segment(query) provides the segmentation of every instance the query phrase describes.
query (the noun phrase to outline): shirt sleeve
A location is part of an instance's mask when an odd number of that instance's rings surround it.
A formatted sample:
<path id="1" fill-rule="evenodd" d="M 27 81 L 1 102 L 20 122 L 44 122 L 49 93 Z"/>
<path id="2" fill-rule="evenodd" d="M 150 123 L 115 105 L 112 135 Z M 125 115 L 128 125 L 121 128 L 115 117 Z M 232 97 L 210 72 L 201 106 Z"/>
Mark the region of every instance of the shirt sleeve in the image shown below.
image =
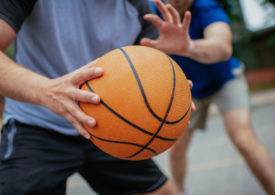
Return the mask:
<path id="1" fill-rule="evenodd" d="M 135 8 L 138 10 L 139 14 L 139 19 L 141 26 L 142 24 L 142 29 L 137 39 L 135 44 L 139 44 L 139 41 L 144 37 L 152 39 L 157 39 L 159 35 L 158 29 L 150 22 L 143 19 L 144 14 L 155 13 L 152 8 L 149 1 L 147 0 L 129 0 L 130 4 L 131 2 Z"/>
<path id="2" fill-rule="evenodd" d="M 19 31 L 26 17 L 27 18 L 28 17 L 32 10 L 34 5 L 35 4 L 37 0 L 0 0 L 0 18 L 4 20 L 6 22 L 17 32 Z"/>
<path id="3" fill-rule="evenodd" d="M 230 21 L 228 17 L 222 8 L 218 3 L 214 3 L 209 6 L 204 6 L 200 12 L 202 14 L 201 19 L 201 26 L 204 31 L 210 24 L 217 22 L 224 22 L 230 25 Z"/>

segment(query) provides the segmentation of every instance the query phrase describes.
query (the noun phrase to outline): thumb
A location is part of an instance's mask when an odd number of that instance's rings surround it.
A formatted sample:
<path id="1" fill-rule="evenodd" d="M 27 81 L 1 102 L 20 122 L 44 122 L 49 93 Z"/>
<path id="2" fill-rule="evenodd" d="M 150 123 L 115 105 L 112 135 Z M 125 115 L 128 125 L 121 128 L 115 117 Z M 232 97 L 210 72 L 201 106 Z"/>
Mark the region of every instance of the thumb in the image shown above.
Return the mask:
<path id="1" fill-rule="evenodd" d="M 140 42 L 140 45 L 151 47 L 158 49 L 157 45 L 157 41 L 156 40 L 152 40 L 147 38 L 142 38 Z"/>

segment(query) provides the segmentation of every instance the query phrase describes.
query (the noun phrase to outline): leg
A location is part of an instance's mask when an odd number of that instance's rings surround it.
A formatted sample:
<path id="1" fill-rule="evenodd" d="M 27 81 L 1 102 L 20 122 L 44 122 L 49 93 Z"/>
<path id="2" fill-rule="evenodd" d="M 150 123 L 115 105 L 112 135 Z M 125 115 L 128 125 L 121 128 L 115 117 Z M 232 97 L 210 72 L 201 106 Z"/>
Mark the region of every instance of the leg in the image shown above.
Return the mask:
<path id="1" fill-rule="evenodd" d="M 198 128 L 200 129 L 204 129 L 206 125 L 207 115 L 209 106 L 212 99 L 211 98 L 207 98 L 202 100 L 193 98 L 193 102 L 195 103 L 196 107 L 196 111 L 191 114 L 189 127 L 182 136 L 171 149 L 170 152 L 170 167 L 172 175 L 173 180 L 175 185 L 174 187 L 178 195 L 179 194 L 183 194 L 184 190 L 184 182 L 187 166 L 187 151 L 190 144 L 190 142 L 194 132 L 194 129 Z"/>
<path id="2" fill-rule="evenodd" d="M 240 152 L 245 159 L 252 172 L 256 177 L 262 185 L 265 190 L 270 194 L 275 194 L 275 169 L 270 154 L 266 150 L 257 140 L 253 132 L 251 124 L 251 119 L 249 107 L 249 92 L 247 84 L 245 79 L 243 75 L 241 75 L 228 82 L 220 91 L 216 96 L 215 101 L 219 106 L 223 114 L 226 129 L 229 136 L 236 147 Z M 234 95 L 238 93 L 238 96 Z"/>
<path id="3" fill-rule="evenodd" d="M 184 190 L 184 181 L 186 172 L 187 164 L 187 150 L 194 131 L 194 130 L 187 129 L 185 133 L 176 143 L 171 149 L 170 152 L 170 167 L 175 186 L 175 187 L 177 194 L 183 194 Z"/>
<path id="4" fill-rule="evenodd" d="M 266 192 L 270 194 L 275 195 L 275 169 L 270 155 L 267 151 L 257 140 L 254 134 L 251 126 L 251 122 L 250 113 L 248 109 L 234 109 L 229 111 L 224 114 L 224 120 L 225 124 L 228 134 L 231 139 L 233 143 L 240 152 L 245 159 L 248 165 L 253 173 L 262 185 Z"/>

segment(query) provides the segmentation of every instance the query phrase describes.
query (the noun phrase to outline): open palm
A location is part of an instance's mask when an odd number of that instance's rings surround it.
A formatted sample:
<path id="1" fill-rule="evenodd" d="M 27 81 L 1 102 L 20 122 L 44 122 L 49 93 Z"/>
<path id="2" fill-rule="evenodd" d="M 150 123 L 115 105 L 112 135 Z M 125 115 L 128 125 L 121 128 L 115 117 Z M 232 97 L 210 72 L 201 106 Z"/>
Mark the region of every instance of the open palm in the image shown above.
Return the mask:
<path id="1" fill-rule="evenodd" d="M 180 16 L 176 9 L 169 4 L 166 5 L 159 1 L 154 1 L 162 15 L 163 19 L 162 19 L 156 15 L 150 14 L 144 15 L 144 19 L 149 21 L 153 23 L 159 30 L 160 34 L 157 40 L 147 39 L 149 38 L 143 38 L 141 41 L 141 45 L 152 47 L 160 50 L 168 54 L 178 54 L 183 55 L 187 53 L 192 43 L 192 41 L 189 35 L 189 27 L 191 19 L 191 13 L 188 11 L 185 13 L 183 22 L 181 22 Z"/>

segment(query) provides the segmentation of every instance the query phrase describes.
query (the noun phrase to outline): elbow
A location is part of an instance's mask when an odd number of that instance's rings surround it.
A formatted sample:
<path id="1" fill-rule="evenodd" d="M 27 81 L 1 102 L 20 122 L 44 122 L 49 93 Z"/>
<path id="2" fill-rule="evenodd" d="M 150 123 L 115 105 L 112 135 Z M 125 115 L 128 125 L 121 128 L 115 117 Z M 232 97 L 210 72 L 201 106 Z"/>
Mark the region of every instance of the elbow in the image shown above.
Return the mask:
<path id="1" fill-rule="evenodd" d="M 229 60 L 232 55 L 233 51 L 232 46 L 226 46 L 223 48 L 223 52 L 222 59 L 220 60 L 225 61 Z"/>

